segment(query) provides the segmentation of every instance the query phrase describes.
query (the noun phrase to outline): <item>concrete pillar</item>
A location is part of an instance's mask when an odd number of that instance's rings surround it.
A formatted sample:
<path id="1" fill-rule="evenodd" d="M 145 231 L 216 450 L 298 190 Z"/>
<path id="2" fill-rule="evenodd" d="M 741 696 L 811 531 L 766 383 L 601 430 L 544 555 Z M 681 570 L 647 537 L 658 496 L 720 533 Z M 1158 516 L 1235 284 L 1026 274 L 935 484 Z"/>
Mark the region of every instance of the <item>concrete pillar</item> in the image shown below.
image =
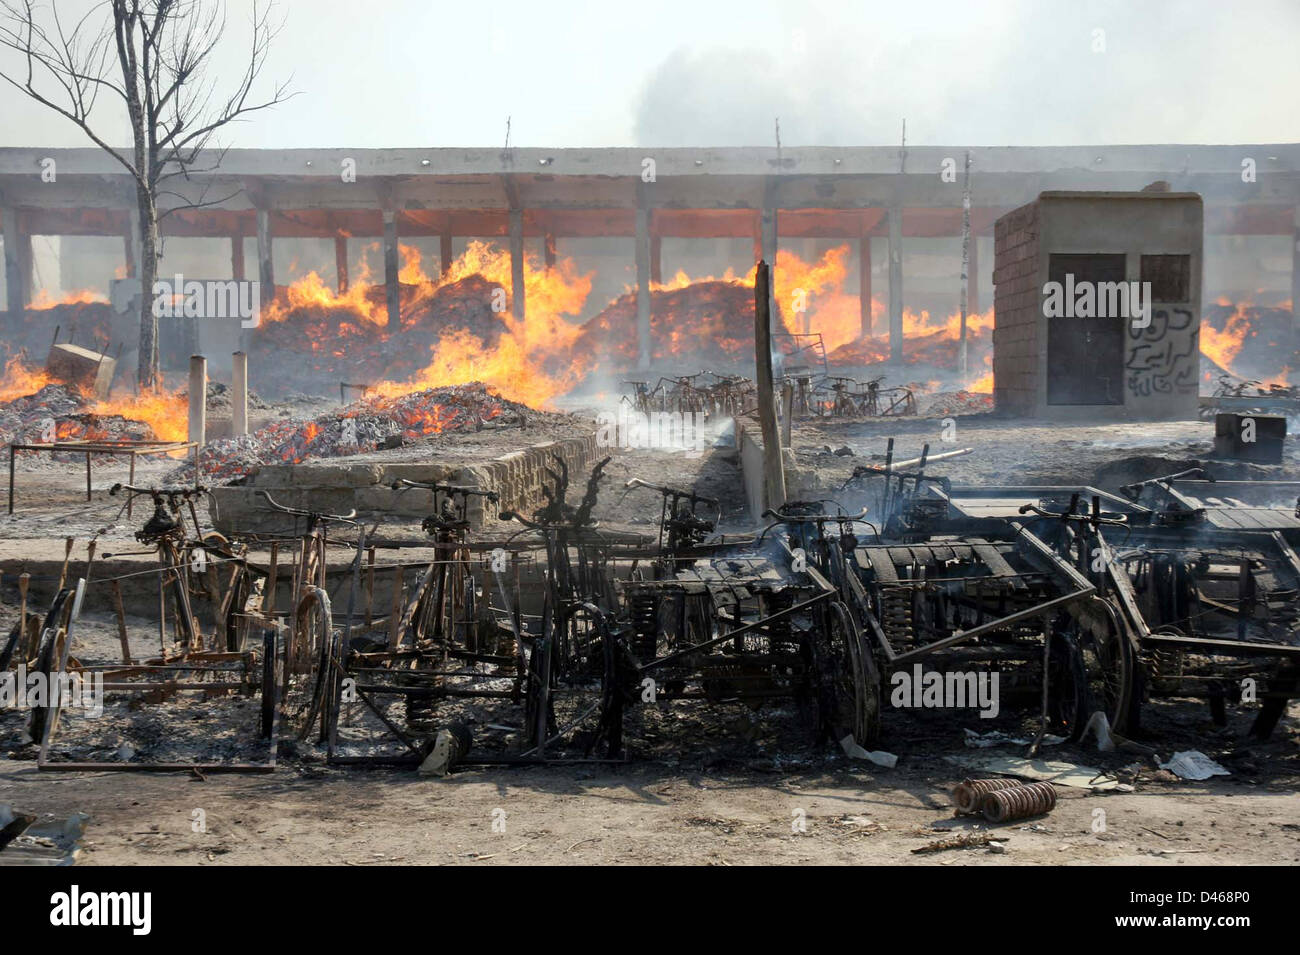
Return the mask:
<path id="1" fill-rule="evenodd" d="M 391 210 L 383 210 L 385 284 L 388 328 L 393 331 L 400 327 L 400 297 L 398 236 L 395 212 Z"/>
<path id="2" fill-rule="evenodd" d="M 440 276 L 447 273 L 453 259 L 452 244 L 452 235 L 449 233 L 442 233 L 439 237 L 440 261 Z"/>
<path id="3" fill-rule="evenodd" d="M 860 337 L 865 340 L 871 337 L 873 332 L 871 253 L 871 238 L 864 234 L 859 240 L 859 261 L 860 283 L 859 293 L 860 303 Z"/>
<path id="4" fill-rule="evenodd" d="M 523 229 L 523 209 L 512 209 L 509 213 L 509 248 L 511 264 L 511 293 L 512 315 L 516 320 L 523 320 L 526 310 Z"/>
<path id="5" fill-rule="evenodd" d="M 265 209 L 257 209 L 257 247 L 259 263 L 259 280 L 262 287 L 261 298 L 265 302 L 274 296 L 275 282 L 273 262 L 273 240 L 270 223 L 269 211 Z"/>
<path id="6" fill-rule="evenodd" d="M 890 361 L 900 362 L 903 360 L 903 282 L 901 256 L 902 250 L 902 206 L 894 205 L 888 210 L 889 294 L 890 315 L 889 319 Z"/>
<path id="7" fill-rule="evenodd" d="M 978 236 L 972 232 L 969 243 L 968 253 L 967 292 L 968 313 L 973 314 L 980 313 L 979 281 Z"/>
<path id="8" fill-rule="evenodd" d="M 338 236 L 334 238 L 336 267 L 336 285 L 338 293 L 343 293 L 347 291 L 349 283 L 348 270 L 348 257 L 347 238 L 343 236 Z"/>
<path id="9" fill-rule="evenodd" d="M 189 387 L 188 441 L 197 442 L 202 447 L 206 442 L 206 358 L 200 355 L 193 355 L 190 360 Z"/>
<path id="10" fill-rule="evenodd" d="M 546 270 L 549 271 L 554 268 L 557 260 L 557 249 L 556 236 L 550 232 L 544 234 L 544 261 Z"/>
<path id="11" fill-rule="evenodd" d="M 635 260 L 637 287 L 637 314 L 638 370 L 646 370 L 650 367 L 652 354 L 651 329 L 651 298 L 650 291 L 651 271 L 650 210 L 640 206 L 636 211 Z"/>
<path id="12" fill-rule="evenodd" d="M 662 274 L 661 251 L 662 238 L 657 235 L 652 235 L 650 242 L 650 282 L 657 284 L 663 284 Z"/>
<path id="13" fill-rule="evenodd" d="M 17 210 L 11 206 L 0 207 L 0 225 L 3 229 L 4 249 L 4 262 L 7 294 L 6 303 L 8 311 L 22 311 L 30 301 L 31 283 L 31 271 L 30 236 L 22 236 L 19 227 Z M 28 251 L 25 257 L 23 253 L 24 244 Z"/>
<path id="14" fill-rule="evenodd" d="M 232 354 L 232 385 L 231 389 L 232 421 L 232 436 L 238 437 L 248 434 L 248 387 L 247 383 L 248 357 L 245 352 L 239 351 Z"/>
<path id="15" fill-rule="evenodd" d="M 229 239 L 231 246 L 230 251 L 232 278 L 237 281 L 245 281 L 246 274 L 243 235 L 239 234 L 232 234 Z"/>
<path id="16" fill-rule="evenodd" d="M 1291 294 L 1293 317 L 1293 328 L 1300 331 L 1300 206 L 1296 206 L 1293 213 L 1293 232 L 1291 282 Z"/>

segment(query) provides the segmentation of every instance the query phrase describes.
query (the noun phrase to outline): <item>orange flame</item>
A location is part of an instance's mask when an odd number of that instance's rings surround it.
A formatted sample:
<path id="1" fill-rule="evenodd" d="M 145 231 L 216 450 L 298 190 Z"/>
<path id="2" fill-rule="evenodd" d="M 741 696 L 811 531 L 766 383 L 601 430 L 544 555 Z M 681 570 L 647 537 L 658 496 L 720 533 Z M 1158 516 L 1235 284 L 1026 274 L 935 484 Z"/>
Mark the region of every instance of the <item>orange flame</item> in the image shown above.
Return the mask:
<path id="1" fill-rule="evenodd" d="M 42 388 L 51 383 L 51 379 L 43 370 L 37 371 L 28 367 L 20 353 L 9 359 L 0 377 L 0 402 L 7 402 L 36 393 Z"/>
<path id="2" fill-rule="evenodd" d="M 1231 371 L 1233 362 L 1241 351 L 1248 337 L 1251 333 L 1250 320 L 1245 311 L 1252 306 L 1248 303 L 1233 303 L 1222 297 L 1216 303 L 1221 306 L 1235 308 L 1220 331 L 1203 319 L 1200 328 L 1200 351 L 1225 370 Z"/>
<path id="3" fill-rule="evenodd" d="M 154 393 L 149 392 L 97 401 L 86 410 L 97 415 L 116 415 L 147 424 L 159 441 L 185 441 L 188 435 L 188 398 L 185 391 L 169 391 L 164 389 Z"/>
<path id="4" fill-rule="evenodd" d="M 423 308 L 437 291 L 476 274 L 502 289 L 498 314 L 506 330 L 496 342 L 486 342 L 460 329 L 445 335 L 432 348 L 428 365 L 406 382 L 379 382 L 373 389 L 376 395 L 391 396 L 439 386 L 481 381 L 503 397 L 543 408 L 578 383 L 587 363 L 573 359 L 571 348 L 582 327 L 568 318 L 580 313 L 591 290 L 592 274 L 579 274 L 571 260 L 562 260 L 552 269 L 541 268 L 533 255 L 524 261 L 525 318 L 517 319 L 506 305 L 513 285 L 509 253 L 486 242 L 475 241 L 435 279 L 425 274 L 418 248 L 399 245 L 403 262 L 398 277 L 404 288 L 401 321 L 405 327 L 418 320 Z M 373 326 L 388 326 L 387 303 L 370 279 L 371 272 L 363 255 L 360 272 L 344 293 L 333 290 L 314 272 L 293 283 L 262 312 L 264 321 L 284 321 L 298 309 L 345 309 Z"/>
<path id="5" fill-rule="evenodd" d="M 65 305 L 88 304 L 105 304 L 110 301 L 107 296 L 97 291 L 86 289 L 76 290 L 63 293 L 60 297 L 56 298 L 50 295 L 46 289 L 41 288 L 28 305 L 29 309 L 38 310 L 47 309 Z"/>

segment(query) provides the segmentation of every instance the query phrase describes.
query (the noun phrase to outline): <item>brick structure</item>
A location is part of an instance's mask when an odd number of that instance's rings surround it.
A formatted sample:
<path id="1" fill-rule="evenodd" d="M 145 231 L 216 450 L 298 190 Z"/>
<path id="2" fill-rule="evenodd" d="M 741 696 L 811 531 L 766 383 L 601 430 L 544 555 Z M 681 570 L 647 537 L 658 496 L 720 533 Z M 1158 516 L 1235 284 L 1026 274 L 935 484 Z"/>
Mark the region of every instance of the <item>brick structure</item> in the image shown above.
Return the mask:
<path id="1" fill-rule="evenodd" d="M 432 481 L 496 491 L 501 496 L 498 504 L 485 506 L 481 498 L 471 498 L 467 516 L 475 530 L 496 522 L 499 510 L 512 510 L 529 515 L 545 503 L 541 489 L 553 483 L 545 471 L 556 468 L 555 455 L 563 458 L 569 470 L 569 503 L 575 504 L 582 498 L 592 466 L 603 457 L 594 435 L 536 445 L 489 460 L 442 460 L 442 463 L 364 461 L 356 462 L 321 461 L 298 465 L 271 465 L 260 468 L 241 485 L 213 488 L 211 514 L 215 528 L 227 534 L 267 533 L 293 530 L 294 520 L 271 512 L 258 492 L 266 489 L 279 504 L 340 514 L 355 509 L 361 518 L 371 520 L 393 518 L 409 521 L 433 513 L 433 492 L 417 489 L 394 490 L 391 485 L 398 480 Z"/>
<path id="2" fill-rule="evenodd" d="M 1076 420 L 1138 420 L 1195 418 L 1197 411 L 1203 228 L 1202 200 L 1196 193 L 1144 192 L 1043 192 L 1038 199 L 999 218 L 995 224 L 995 267 L 994 392 L 996 408 L 1002 413 Z M 1084 314 L 1083 299 L 1063 295 L 1070 314 L 1054 314 L 1049 307 L 1049 281 L 1059 290 L 1097 290 L 1091 309 L 1106 299 L 1112 308 L 1109 314 Z M 1149 317 L 1113 307 L 1122 294 L 1149 289 Z"/>

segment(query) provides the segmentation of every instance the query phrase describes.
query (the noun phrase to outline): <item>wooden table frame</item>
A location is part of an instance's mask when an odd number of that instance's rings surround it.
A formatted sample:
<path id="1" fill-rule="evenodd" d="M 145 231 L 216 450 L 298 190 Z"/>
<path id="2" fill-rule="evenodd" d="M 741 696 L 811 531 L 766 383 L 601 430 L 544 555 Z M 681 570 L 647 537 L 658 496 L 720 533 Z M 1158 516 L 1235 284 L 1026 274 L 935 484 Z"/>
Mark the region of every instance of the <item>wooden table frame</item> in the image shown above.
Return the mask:
<path id="1" fill-rule="evenodd" d="M 94 455 L 128 455 L 130 459 L 128 483 L 134 484 L 135 467 L 137 455 L 163 454 L 184 450 L 192 454 L 194 465 L 194 485 L 198 487 L 200 478 L 199 455 L 200 443 L 191 441 L 130 440 L 103 441 L 59 441 L 37 444 L 10 444 L 9 452 L 8 514 L 14 514 L 16 452 L 21 451 L 65 452 L 86 454 L 86 500 L 91 502 L 91 462 Z M 131 516 L 132 504 L 128 497 L 127 516 Z"/>

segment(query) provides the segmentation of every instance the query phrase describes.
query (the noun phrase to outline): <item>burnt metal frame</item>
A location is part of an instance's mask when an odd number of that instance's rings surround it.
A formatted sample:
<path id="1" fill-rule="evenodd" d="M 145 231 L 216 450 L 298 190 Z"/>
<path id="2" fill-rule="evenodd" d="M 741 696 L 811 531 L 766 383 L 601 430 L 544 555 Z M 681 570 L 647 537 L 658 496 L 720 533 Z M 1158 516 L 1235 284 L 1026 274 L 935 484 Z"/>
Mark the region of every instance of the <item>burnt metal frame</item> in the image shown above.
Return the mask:
<path id="1" fill-rule="evenodd" d="M 237 772 L 269 773 L 275 771 L 277 758 L 278 722 L 271 736 L 267 763 L 239 763 L 117 762 L 105 760 L 53 761 L 49 760 L 49 748 L 58 714 L 58 710 L 45 718 L 37 761 L 37 771 L 97 772 L 102 771 L 133 772 L 171 772 L 214 773 Z M 84 578 L 78 580 L 61 655 L 50 678 L 56 681 L 66 672 L 72 644 L 73 625 L 79 617 L 87 582 Z M 221 688 L 220 684 L 193 688 Z M 128 689 L 128 687 L 115 685 L 113 689 Z M 149 685 L 139 685 L 140 690 L 148 689 Z M 142 666 L 131 669 L 147 669 Z M 111 689 L 105 686 L 105 694 Z"/>
<path id="2" fill-rule="evenodd" d="M 190 441 L 60 441 L 36 444 L 10 444 L 9 452 L 8 513 L 12 515 L 14 511 L 16 467 L 15 456 L 17 451 L 60 452 L 86 454 L 86 501 L 92 501 L 91 474 L 91 464 L 93 455 L 106 455 L 113 456 L 128 455 L 130 459 L 128 483 L 134 484 L 136 458 L 140 455 L 167 453 L 182 450 L 192 451 L 194 467 L 194 481 L 196 489 L 200 482 L 199 442 Z M 131 516 L 131 505 L 128 501 L 127 516 Z"/>

